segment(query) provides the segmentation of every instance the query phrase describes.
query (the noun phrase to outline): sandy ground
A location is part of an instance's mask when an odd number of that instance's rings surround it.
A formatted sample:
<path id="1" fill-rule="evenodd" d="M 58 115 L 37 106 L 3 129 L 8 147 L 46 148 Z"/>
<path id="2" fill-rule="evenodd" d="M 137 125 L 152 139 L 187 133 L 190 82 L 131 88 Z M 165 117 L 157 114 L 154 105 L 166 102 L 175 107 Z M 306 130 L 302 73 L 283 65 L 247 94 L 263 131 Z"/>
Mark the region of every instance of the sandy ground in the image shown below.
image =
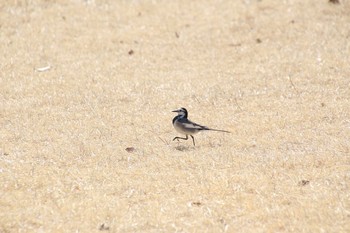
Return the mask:
<path id="1" fill-rule="evenodd" d="M 333 4 L 325 0 L 158 1 L 53 1 L 20 0 L 0 2 L 0 232 L 292 232 L 350 232 L 350 226 L 350 0 L 340 0 L 340 4 Z M 172 126 L 173 110 L 186 106 L 191 120 L 214 128 L 230 130 L 231 134 L 208 132 L 196 135 L 196 147 L 189 141 L 171 141 L 177 134 Z"/>

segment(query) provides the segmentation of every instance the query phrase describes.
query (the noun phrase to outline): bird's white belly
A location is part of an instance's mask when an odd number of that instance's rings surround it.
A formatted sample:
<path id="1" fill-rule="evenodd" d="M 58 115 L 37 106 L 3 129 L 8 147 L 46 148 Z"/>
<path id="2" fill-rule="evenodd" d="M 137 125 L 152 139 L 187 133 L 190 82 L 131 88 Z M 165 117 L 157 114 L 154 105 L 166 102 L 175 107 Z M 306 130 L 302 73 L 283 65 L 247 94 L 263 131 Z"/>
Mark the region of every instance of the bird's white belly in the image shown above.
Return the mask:
<path id="1" fill-rule="evenodd" d="M 195 134 L 199 132 L 199 130 L 195 128 L 190 128 L 186 127 L 182 124 L 176 121 L 174 124 L 174 127 L 176 130 L 178 132 L 185 135 L 191 135 Z"/>

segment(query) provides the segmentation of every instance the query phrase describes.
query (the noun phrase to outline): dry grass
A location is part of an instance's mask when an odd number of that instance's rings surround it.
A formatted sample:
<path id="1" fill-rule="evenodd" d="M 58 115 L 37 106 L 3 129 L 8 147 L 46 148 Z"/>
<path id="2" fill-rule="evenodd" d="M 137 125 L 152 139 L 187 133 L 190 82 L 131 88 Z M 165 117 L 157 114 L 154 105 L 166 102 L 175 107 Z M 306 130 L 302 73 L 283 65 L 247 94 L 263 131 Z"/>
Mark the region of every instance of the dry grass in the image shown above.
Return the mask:
<path id="1" fill-rule="evenodd" d="M 92 232 L 96 231 L 127 232 L 350 232 L 350 42 L 350 1 L 344 0 L 335 5 L 325 0 L 297 1 L 166 1 L 71 1 L 29 1 L 0 2 L 0 104 L 0 232 Z M 204 133 L 196 137 L 197 145 L 194 149 L 190 141 L 171 142 L 176 133 L 171 126 L 172 110 L 186 106 L 192 120 L 212 127 L 230 130 L 232 134 Z M 44 72 L 34 70 L 48 65 L 50 69 Z M 135 151 L 127 152 L 126 147 L 134 147 Z"/>

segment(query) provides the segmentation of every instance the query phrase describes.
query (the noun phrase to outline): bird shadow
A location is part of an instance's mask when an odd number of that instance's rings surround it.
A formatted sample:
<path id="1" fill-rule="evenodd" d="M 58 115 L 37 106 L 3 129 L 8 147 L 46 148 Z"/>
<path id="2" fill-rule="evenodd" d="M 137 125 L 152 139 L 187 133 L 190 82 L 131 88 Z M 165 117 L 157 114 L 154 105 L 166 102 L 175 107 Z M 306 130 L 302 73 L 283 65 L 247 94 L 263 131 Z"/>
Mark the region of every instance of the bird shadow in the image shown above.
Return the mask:
<path id="1" fill-rule="evenodd" d="M 180 145 L 178 146 L 176 146 L 175 149 L 179 151 L 189 151 L 193 149 L 194 148 L 186 146 Z"/>

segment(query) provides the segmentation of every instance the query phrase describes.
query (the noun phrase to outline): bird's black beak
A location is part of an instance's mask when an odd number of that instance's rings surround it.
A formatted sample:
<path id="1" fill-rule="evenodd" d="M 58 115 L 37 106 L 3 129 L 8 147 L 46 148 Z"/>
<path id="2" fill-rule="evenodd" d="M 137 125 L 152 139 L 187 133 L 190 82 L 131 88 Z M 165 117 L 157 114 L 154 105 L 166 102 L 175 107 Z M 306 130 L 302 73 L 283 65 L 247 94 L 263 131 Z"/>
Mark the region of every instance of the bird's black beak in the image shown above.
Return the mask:
<path id="1" fill-rule="evenodd" d="M 179 110 L 175 110 L 171 112 L 177 112 L 178 114 Z"/>

